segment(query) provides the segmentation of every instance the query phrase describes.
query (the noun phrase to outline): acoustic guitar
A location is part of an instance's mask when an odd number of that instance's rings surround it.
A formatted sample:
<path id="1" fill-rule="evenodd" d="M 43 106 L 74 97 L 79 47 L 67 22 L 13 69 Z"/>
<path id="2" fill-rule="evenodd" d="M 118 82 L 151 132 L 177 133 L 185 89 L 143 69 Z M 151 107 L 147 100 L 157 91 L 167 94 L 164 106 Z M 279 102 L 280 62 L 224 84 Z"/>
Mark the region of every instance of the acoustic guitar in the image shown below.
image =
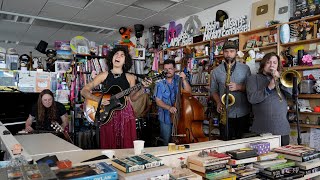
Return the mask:
<path id="1" fill-rule="evenodd" d="M 138 84 L 132 87 L 125 90 L 122 90 L 119 86 L 115 85 L 111 86 L 106 92 L 107 93 L 96 92 L 92 94 L 94 95 L 101 98 L 102 94 L 103 95 L 103 99 L 110 101 L 110 105 L 102 105 L 102 107 L 100 113 L 100 119 L 101 125 L 107 124 L 111 119 L 112 116 L 115 111 L 120 110 L 126 107 L 127 103 L 127 99 L 124 97 L 130 94 L 131 92 L 139 89 L 142 87 L 142 83 L 138 83 Z M 90 99 L 86 99 L 84 103 L 84 113 L 86 117 L 90 123 L 93 123 L 95 120 L 96 111 L 98 106 L 98 102 L 95 101 Z M 164 70 L 163 72 L 155 76 L 151 77 L 152 81 L 156 81 L 165 77 L 166 73 Z"/>
<path id="2" fill-rule="evenodd" d="M 70 143 L 74 144 L 73 140 L 70 138 L 72 137 L 70 137 L 68 132 L 62 128 L 62 126 L 57 122 L 55 121 L 51 123 L 51 126 L 56 132 L 61 133 L 64 135 L 65 140 L 69 141 Z"/>

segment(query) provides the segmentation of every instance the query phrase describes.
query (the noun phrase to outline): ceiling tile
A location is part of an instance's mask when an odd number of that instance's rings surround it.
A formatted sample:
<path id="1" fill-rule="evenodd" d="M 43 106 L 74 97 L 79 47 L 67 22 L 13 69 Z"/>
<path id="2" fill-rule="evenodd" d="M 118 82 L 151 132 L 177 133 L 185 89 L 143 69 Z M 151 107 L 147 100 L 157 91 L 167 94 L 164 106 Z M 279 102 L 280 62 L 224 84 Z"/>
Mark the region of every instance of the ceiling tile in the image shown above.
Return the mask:
<path id="1" fill-rule="evenodd" d="M 137 1 L 138 0 L 106 0 L 109 2 L 117 3 L 126 5 L 130 5 Z"/>
<path id="2" fill-rule="evenodd" d="M 211 0 L 187 0 L 182 3 L 185 5 L 201 8 L 203 9 L 207 9 L 220 4 L 231 0 L 213 0 L 215 1 Z"/>
<path id="3" fill-rule="evenodd" d="M 25 36 L 20 40 L 23 41 L 33 41 L 31 40 L 37 41 L 42 40 L 47 41 L 53 34 L 59 30 L 58 28 L 46 27 L 40 26 L 36 26 L 34 25 L 29 28 L 29 29 L 25 34 Z"/>
<path id="4" fill-rule="evenodd" d="M 147 20 L 142 21 L 142 24 L 145 25 L 146 28 L 148 28 L 152 26 L 161 26 L 166 24 L 173 20 L 175 20 L 175 17 L 174 17 L 162 12 L 159 13 L 153 16 L 146 19 Z"/>
<path id="5" fill-rule="evenodd" d="M 75 18 L 71 18 L 73 19 L 69 21 L 83 24 L 91 25 L 100 26 L 101 25 L 101 21 L 99 22 L 100 21 L 95 21 L 84 19 L 80 19 L 73 17 Z"/>
<path id="6" fill-rule="evenodd" d="M 115 32 L 111 34 L 105 38 L 105 42 L 109 44 L 114 44 L 112 43 L 118 44 L 120 42 L 121 38 L 121 35 L 117 32 L 119 31 L 115 31 Z"/>
<path id="7" fill-rule="evenodd" d="M 50 21 L 44 20 L 36 19 L 34 20 L 32 25 L 35 26 L 40 26 L 45 27 L 56 28 L 60 29 L 61 28 L 66 24 L 64 23 Z"/>
<path id="8" fill-rule="evenodd" d="M 161 12 L 168 14 L 169 14 L 177 19 L 189 16 L 190 15 L 197 13 L 202 11 L 203 9 L 193 7 L 181 4 L 177 4 L 177 5 L 171 7 Z"/>
<path id="9" fill-rule="evenodd" d="M 52 2 L 60 5 L 73 7 L 78 8 L 83 8 L 91 1 L 89 0 L 48 0 L 48 2 Z"/>
<path id="10" fill-rule="evenodd" d="M 50 41 L 53 42 L 56 40 L 71 40 L 73 37 L 78 36 L 83 34 L 85 32 L 78 31 L 74 31 L 61 29 L 59 30 L 50 37 L 48 41 L 49 41 L 48 44 Z"/>
<path id="11" fill-rule="evenodd" d="M 67 6 L 60 5 L 52 2 L 48 2 L 43 8 L 40 13 L 39 16 L 44 17 L 55 19 L 64 20 L 69 20 L 75 16 L 81 9 Z"/>
<path id="12" fill-rule="evenodd" d="M 19 23 L 6 21 L 0 21 L 0 31 L 5 32 L 10 32 L 23 33 L 27 31 L 30 26 L 30 24 Z"/>
<path id="13" fill-rule="evenodd" d="M 118 15 L 120 15 L 128 17 L 136 18 L 141 19 L 141 20 L 146 18 L 158 12 L 151 10 L 143 8 L 136 7 L 130 6 L 129 7 L 125 9 L 118 13 Z"/>
<path id="14" fill-rule="evenodd" d="M 14 12 L 23 14 L 34 15 L 38 15 L 38 14 L 47 1 L 48 0 L 3 0 L 2 9 L 4 11 Z"/>
<path id="15" fill-rule="evenodd" d="M 126 8 L 128 6 L 112 3 L 101 0 L 95 0 L 85 9 L 79 12 L 74 18 L 76 19 L 80 19 L 94 21 L 102 22 L 103 21 L 115 14 Z"/>
<path id="16" fill-rule="evenodd" d="M 169 0 L 151 0 L 153 1 L 149 0 L 139 0 L 133 4 L 135 6 L 144 8 L 159 12 L 160 11 L 166 8 L 167 8 L 172 5 L 175 4 L 175 3 Z"/>
<path id="17" fill-rule="evenodd" d="M 0 31 L 0 40 L 5 40 L 14 41 L 18 41 L 22 38 L 20 37 L 23 37 L 23 33 L 11 32 L 4 32 Z"/>
<path id="18" fill-rule="evenodd" d="M 106 21 L 101 24 L 102 26 L 116 28 L 114 29 L 118 29 L 123 26 L 133 26 L 135 24 L 141 24 L 142 21 L 140 20 L 130 18 L 116 15 L 114 15 L 114 16 L 110 18 Z"/>

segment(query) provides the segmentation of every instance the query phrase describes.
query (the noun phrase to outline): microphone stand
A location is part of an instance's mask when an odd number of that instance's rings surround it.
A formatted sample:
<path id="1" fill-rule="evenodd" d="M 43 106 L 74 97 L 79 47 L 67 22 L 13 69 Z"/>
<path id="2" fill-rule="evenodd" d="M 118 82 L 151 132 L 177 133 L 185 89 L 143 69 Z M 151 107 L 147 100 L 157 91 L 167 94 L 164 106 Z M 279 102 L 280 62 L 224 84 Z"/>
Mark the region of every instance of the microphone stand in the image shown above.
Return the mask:
<path id="1" fill-rule="evenodd" d="M 97 149 L 100 149 L 100 113 L 102 100 L 104 95 L 104 91 L 102 91 L 102 94 L 100 99 L 98 103 L 97 109 L 95 115 L 95 119 L 94 124 L 96 128 L 95 130 L 96 138 L 96 143 Z"/>
<path id="2" fill-rule="evenodd" d="M 298 86 L 297 77 L 293 77 L 293 82 L 292 97 L 295 104 L 295 113 L 296 117 L 295 115 L 297 126 L 297 132 L 298 136 L 297 139 L 298 145 L 301 145 L 301 134 L 299 118 L 299 114 L 298 97 Z"/>

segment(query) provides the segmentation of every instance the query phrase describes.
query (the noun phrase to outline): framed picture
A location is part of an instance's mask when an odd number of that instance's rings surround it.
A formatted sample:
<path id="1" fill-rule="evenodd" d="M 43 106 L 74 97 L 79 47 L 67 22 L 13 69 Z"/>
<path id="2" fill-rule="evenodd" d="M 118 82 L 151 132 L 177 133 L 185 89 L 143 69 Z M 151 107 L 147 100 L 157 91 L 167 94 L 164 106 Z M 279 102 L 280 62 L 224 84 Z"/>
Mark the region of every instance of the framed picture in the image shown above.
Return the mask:
<path id="1" fill-rule="evenodd" d="M 145 60 L 145 48 L 135 48 L 134 50 L 134 54 L 133 59 L 136 59 Z"/>
<path id="2" fill-rule="evenodd" d="M 71 62 L 67 62 L 55 61 L 55 72 L 60 73 L 65 73 L 70 67 L 71 66 Z"/>

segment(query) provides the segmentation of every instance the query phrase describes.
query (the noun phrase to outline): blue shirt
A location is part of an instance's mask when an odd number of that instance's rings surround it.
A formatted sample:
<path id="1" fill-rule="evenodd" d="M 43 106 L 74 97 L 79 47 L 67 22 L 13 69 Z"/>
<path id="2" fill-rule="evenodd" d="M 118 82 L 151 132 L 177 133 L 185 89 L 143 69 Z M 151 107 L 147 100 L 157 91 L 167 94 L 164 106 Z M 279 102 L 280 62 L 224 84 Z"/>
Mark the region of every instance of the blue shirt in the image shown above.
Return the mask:
<path id="1" fill-rule="evenodd" d="M 173 79 L 172 83 L 168 83 L 166 79 L 160 81 L 156 84 L 155 89 L 154 96 L 155 98 L 159 98 L 161 100 L 166 104 L 170 106 L 173 106 L 175 102 L 176 98 L 176 95 L 178 91 L 179 78 L 181 78 L 177 75 L 175 75 Z M 158 107 L 158 115 L 159 121 L 163 122 L 166 124 L 171 124 L 170 116 L 170 112 L 167 110 L 160 107 Z"/>

